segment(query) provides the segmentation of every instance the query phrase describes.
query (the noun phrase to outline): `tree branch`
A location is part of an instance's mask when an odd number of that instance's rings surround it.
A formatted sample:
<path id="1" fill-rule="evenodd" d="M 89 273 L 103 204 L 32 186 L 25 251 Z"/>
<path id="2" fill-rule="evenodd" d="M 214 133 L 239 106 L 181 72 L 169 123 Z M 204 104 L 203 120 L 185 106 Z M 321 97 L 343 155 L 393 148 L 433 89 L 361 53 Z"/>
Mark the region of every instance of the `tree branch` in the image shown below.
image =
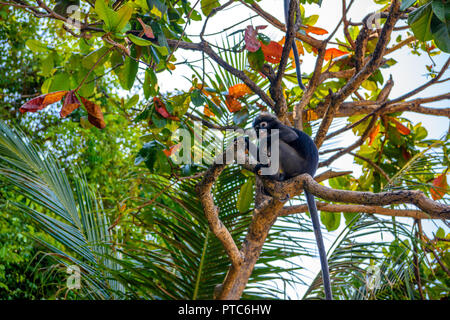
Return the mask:
<path id="1" fill-rule="evenodd" d="M 331 212 L 339 212 L 358 213 L 377 214 L 398 217 L 410 217 L 416 219 L 438 219 L 427 214 L 420 210 L 396 209 L 385 208 L 379 206 L 357 205 L 333 204 L 322 202 L 316 202 L 317 207 L 319 210 Z M 295 205 L 283 208 L 280 213 L 280 216 L 284 216 L 299 213 L 303 213 L 308 211 L 308 208 L 306 204 L 300 205 Z"/>
<path id="2" fill-rule="evenodd" d="M 276 182 L 268 180 L 265 181 L 266 188 L 275 195 L 284 195 L 289 194 L 291 197 L 300 193 L 304 188 L 316 196 L 325 200 L 336 202 L 359 204 L 373 206 L 380 206 L 403 203 L 404 204 L 408 203 L 414 205 L 430 216 L 437 219 L 450 219 L 450 206 L 432 200 L 426 197 L 422 191 L 414 190 L 401 190 L 377 193 L 340 190 L 333 189 L 323 186 L 318 183 L 308 174 L 304 174 L 283 182 Z"/>
<path id="3" fill-rule="evenodd" d="M 371 58 L 368 63 L 347 82 L 336 94 L 332 96 L 330 106 L 327 111 L 316 135 L 315 140 L 316 146 L 320 147 L 325 139 L 327 133 L 339 105 L 353 92 L 360 86 L 362 82 L 368 78 L 379 66 L 382 60 L 386 46 L 389 42 L 392 31 L 400 15 L 399 10 L 400 3 L 398 0 L 394 0 L 391 5 L 390 11 L 386 21 L 383 27 L 378 41 Z"/>

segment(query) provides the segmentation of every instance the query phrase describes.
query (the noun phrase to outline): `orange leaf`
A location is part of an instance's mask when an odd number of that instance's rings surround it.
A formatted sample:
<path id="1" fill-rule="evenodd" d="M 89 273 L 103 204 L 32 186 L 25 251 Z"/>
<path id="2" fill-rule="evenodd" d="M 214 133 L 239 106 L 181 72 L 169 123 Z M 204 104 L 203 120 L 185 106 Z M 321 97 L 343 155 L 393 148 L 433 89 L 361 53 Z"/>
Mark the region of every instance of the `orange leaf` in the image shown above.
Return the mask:
<path id="1" fill-rule="evenodd" d="M 226 99 L 225 103 L 227 107 L 230 112 L 236 112 L 240 110 L 241 110 L 242 106 L 240 102 L 233 96 L 229 95 L 226 95 Z"/>
<path id="2" fill-rule="evenodd" d="M 35 112 L 44 108 L 49 105 L 61 100 L 67 93 L 69 91 L 56 91 L 58 92 L 54 92 L 39 96 L 28 101 L 20 107 L 19 111 L 22 113 L 27 112 Z"/>
<path id="3" fill-rule="evenodd" d="M 266 61 L 268 62 L 275 63 L 279 63 L 281 58 L 283 48 L 279 43 L 272 41 L 267 45 L 263 43 L 261 43 L 261 48 L 263 52 Z"/>
<path id="4" fill-rule="evenodd" d="M 171 63 L 167 63 L 167 65 L 168 69 L 172 71 L 176 69 L 176 66 L 175 65 Z"/>
<path id="5" fill-rule="evenodd" d="M 49 105 L 59 101 L 66 95 L 68 91 L 56 91 L 58 92 L 53 92 L 46 95 L 45 95 L 44 99 L 43 104 Z"/>
<path id="6" fill-rule="evenodd" d="M 407 135 L 410 134 L 411 130 L 405 126 L 397 120 L 393 118 L 390 118 L 390 119 L 395 125 L 398 132 L 403 135 Z"/>
<path id="7" fill-rule="evenodd" d="M 103 118 L 103 114 L 101 110 L 101 107 L 85 98 L 80 96 L 80 98 L 85 108 L 88 113 L 88 121 L 93 125 L 100 129 L 103 129 L 106 125 Z"/>
<path id="8" fill-rule="evenodd" d="M 348 54 L 348 52 L 342 51 L 338 49 L 334 48 L 328 48 L 325 53 L 324 60 L 328 61 L 329 60 Z"/>
<path id="9" fill-rule="evenodd" d="M 380 124 L 378 123 L 376 127 L 370 132 L 369 137 L 369 145 L 370 147 L 378 134 L 380 130 Z"/>
<path id="10" fill-rule="evenodd" d="M 313 110 L 312 109 L 308 109 L 306 114 L 307 116 L 307 120 L 309 121 L 313 121 L 319 119 L 319 117 L 317 113 Z"/>
<path id="11" fill-rule="evenodd" d="M 299 41 L 294 41 L 296 42 L 297 50 L 299 54 L 300 55 L 304 55 L 304 49 L 302 43 Z M 294 53 L 292 49 L 289 54 L 289 59 L 290 57 L 293 61 L 292 60 L 292 65 L 295 69 L 296 64 L 295 66 Z M 283 37 L 278 43 L 284 47 L 285 41 L 285 37 Z"/>
<path id="12" fill-rule="evenodd" d="M 447 188 L 448 190 L 447 178 L 445 172 L 434 179 L 432 183 L 434 188 L 431 188 L 430 191 L 431 195 L 434 200 L 438 200 L 443 198 L 444 196 L 448 191 Z"/>
<path id="13" fill-rule="evenodd" d="M 181 143 L 179 143 L 177 144 L 172 146 L 168 149 L 164 149 L 163 151 L 167 157 L 169 157 L 181 147 Z"/>
<path id="14" fill-rule="evenodd" d="M 302 27 L 305 31 L 307 33 L 312 33 L 318 35 L 323 35 L 328 33 L 328 31 L 324 29 L 321 28 L 308 25 L 305 26 L 307 27 Z"/>
<path id="15" fill-rule="evenodd" d="M 229 95 L 234 97 L 235 98 L 240 98 L 247 94 L 253 93 L 252 92 L 252 91 L 246 84 L 240 83 L 238 84 L 237 84 L 228 88 Z"/>
<path id="16" fill-rule="evenodd" d="M 208 105 L 206 104 L 205 104 L 203 113 L 204 113 L 205 116 L 210 117 L 215 117 L 215 114 L 210 110 Z"/>
<path id="17" fill-rule="evenodd" d="M 80 106 L 80 102 L 77 97 L 74 91 L 69 91 L 69 92 L 66 96 L 64 101 L 63 106 L 60 111 L 60 118 L 64 118 L 69 115 L 76 109 Z"/>

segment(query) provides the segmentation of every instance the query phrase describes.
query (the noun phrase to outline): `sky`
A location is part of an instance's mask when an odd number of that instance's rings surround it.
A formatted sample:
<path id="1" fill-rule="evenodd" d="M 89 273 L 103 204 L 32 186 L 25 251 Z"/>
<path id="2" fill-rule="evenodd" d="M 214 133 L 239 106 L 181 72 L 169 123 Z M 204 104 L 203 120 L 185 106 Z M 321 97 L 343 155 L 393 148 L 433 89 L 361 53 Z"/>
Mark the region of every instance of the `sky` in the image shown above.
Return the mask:
<path id="1" fill-rule="evenodd" d="M 392 74 L 395 84 L 390 95 L 391 99 L 402 95 L 428 81 L 425 66 L 434 63 L 431 59 L 425 55 L 418 57 L 405 48 L 386 57 L 393 58 L 399 62 L 388 70 L 382 70 L 385 80 Z M 330 31 L 334 29 L 341 17 L 342 8 L 341 1 L 331 0 L 323 0 L 322 6 L 312 5 L 305 5 L 306 17 L 317 13 L 320 17 L 315 25 Z M 218 32 L 230 26 L 254 15 L 255 13 L 238 4 L 234 4 L 228 9 L 224 10 L 211 19 L 208 24 L 205 34 Z M 192 71 L 187 67 L 180 64 L 172 74 L 165 72 L 158 77 L 162 92 L 169 92 L 177 89 L 184 90 L 189 89 L 190 83 L 185 77 L 190 78 Z M 411 120 L 414 124 L 421 122 L 429 132 L 428 138 L 441 138 L 449 127 L 449 119 L 412 113 L 404 113 L 404 116 Z M 379 10 L 380 6 L 376 5 L 370 0 L 357 0 L 352 6 L 347 16 L 351 21 L 358 22 L 369 13 Z M 283 22 L 283 0 L 264 0 L 258 3 L 264 9 Z M 429 88 L 413 98 L 422 97 L 427 97 L 448 92 L 450 87 L 447 82 Z M 191 61 L 201 59 L 201 54 L 179 49 L 175 55 L 180 63 L 186 59 Z M 348 156 L 335 161 L 330 168 L 334 170 L 349 170 L 349 163 L 353 163 L 352 157 Z M 229 30 L 225 34 L 229 34 L 238 29 L 243 29 L 250 24 L 254 26 L 269 24 L 260 18 L 253 18 Z M 302 71 L 310 73 L 314 66 L 315 58 L 311 55 L 302 56 Z M 310 276 L 314 277 L 319 267 L 318 258 L 304 258 L 303 263 L 311 267 Z M 263 32 L 273 40 L 277 41 L 281 39 L 283 35 L 280 31 L 269 25 Z M 188 26 L 186 30 L 187 35 L 198 35 L 203 25 L 201 21 Z M 433 57 L 437 71 L 443 65 L 449 55 L 444 53 L 438 56 Z M 350 132 L 344 135 L 340 135 L 337 141 L 347 145 L 356 139 Z M 430 233 L 436 230 L 436 221 L 424 222 L 424 231 Z M 344 227 L 342 222 L 341 227 L 336 231 L 327 235 L 325 240 L 328 246 Z M 288 294 L 294 299 L 301 297 L 306 287 L 300 287 Z M 221 43 L 225 33 L 216 36 L 206 38 L 213 43 Z M 448 100 L 426 105 L 436 107 L 448 107 Z M 351 169 L 357 177 L 361 171 L 359 166 L 352 164 Z M 342 28 L 337 33 L 335 37 L 343 39 Z M 192 37 L 192 41 L 199 41 L 198 37 Z M 449 77 L 448 70 L 442 79 Z M 441 222 L 438 226 L 444 226 Z M 396 32 L 393 37 L 397 36 Z"/>

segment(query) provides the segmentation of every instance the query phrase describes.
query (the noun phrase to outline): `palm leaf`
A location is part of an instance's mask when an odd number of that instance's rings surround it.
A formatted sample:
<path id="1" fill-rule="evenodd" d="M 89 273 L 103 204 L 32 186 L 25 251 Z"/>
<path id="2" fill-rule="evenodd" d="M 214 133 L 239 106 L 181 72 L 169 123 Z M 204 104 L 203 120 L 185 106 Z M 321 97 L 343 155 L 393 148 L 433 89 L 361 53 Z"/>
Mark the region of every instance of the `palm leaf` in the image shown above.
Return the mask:
<path id="1" fill-rule="evenodd" d="M 17 191 L 31 201 L 34 205 L 27 205 L 23 202 L 9 201 L 9 204 L 19 212 L 31 218 L 34 223 L 54 239 L 55 243 L 51 243 L 43 239 L 36 239 L 50 251 L 57 261 L 65 266 L 75 265 L 80 268 L 82 279 L 82 295 L 86 298 L 106 299 L 117 297 L 123 292 L 123 288 L 114 280 L 109 275 L 107 268 L 115 269 L 119 267 L 106 257 L 112 254 L 111 246 L 111 237 L 109 233 L 107 220 L 94 195 L 88 188 L 84 178 L 80 175 L 75 175 L 75 187 L 73 191 L 67 175 L 50 154 L 45 153 L 33 144 L 18 130 L 13 130 L 4 122 L 0 120 L 0 176 L 8 183 L 16 187 Z"/>

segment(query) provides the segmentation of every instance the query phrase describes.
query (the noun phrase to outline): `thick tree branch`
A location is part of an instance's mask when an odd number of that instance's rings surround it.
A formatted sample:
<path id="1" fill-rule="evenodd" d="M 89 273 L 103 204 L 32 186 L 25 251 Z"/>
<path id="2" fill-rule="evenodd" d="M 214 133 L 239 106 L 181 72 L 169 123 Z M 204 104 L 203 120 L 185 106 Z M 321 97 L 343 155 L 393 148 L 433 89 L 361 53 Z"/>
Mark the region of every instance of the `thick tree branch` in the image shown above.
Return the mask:
<path id="1" fill-rule="evenodd" d="M 304 174 L 283 182 L 265 181 L 265 187 L 275 195 L 284 195 L 289 194 L 291 197 L 298 194 L 301 190 L 306 189 L 317 197 L 321 198 L 328 201 L 358 204 L 373 206 L 381 206 L 395 204 L 413 204 L 431 217 L 438 219 L 450 219 L 450 206 L 432 200 L 426 197 L 423 192 L 415 190 L 402 190 L 378 193 L 338 190 L 333 189 L 323 186 L 318 183 L 308 174 Z"/>
<path id="2" fill-rule="evenodd" d="M 379 206 L 357 205 L 333 204 L 322 202 L 316 202 L 317 207 L 319 210 L 331 212 L 339 212 L 358 213 L 377 214 L 398 217 L 410 217 L 416 219 L 438 219 L 427 214 L 420 210 L 396 209 L 385 208 Z M 303 213 L 308 211 L 308 208 L 306 204 L 296 205 L 285 207 L 281 210 L 280 215 L 283 216 L 299 213 Z"/>

